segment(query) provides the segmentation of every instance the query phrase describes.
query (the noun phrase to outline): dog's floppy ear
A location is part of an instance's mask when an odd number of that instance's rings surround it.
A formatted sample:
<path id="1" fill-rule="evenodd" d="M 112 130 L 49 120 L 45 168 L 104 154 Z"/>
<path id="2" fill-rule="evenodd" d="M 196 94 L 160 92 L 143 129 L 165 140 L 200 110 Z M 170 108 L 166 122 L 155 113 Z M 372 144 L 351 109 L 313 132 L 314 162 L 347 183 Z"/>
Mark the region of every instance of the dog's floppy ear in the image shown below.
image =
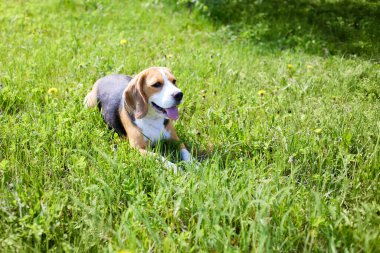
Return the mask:
<path id="1" fill-rule="evenodd" d="M 139 119 L 144 117 L 147 114 L 148 110 L 148 104 L 146 96 L 144 93 L 143 89 L 143 85 L 145 84 L 146 73 L 144 72 L 138 75 L 131 80 L 124 92 L 125 103 L 127 111 L 135 113 L 134 114 L 135 118 Z"/>

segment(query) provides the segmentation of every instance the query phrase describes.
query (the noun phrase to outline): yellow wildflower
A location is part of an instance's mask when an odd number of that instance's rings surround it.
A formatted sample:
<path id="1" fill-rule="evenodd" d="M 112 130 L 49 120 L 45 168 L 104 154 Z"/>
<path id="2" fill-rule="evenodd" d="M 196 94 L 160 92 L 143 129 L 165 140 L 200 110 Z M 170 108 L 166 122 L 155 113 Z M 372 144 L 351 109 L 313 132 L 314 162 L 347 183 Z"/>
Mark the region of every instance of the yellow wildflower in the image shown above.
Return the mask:
<path id="1" fill-rule="evenodd" d="M 317 134 L 320 134 L 322 131 L 322 129 L 320 128 L 318 128 L 313 131 Z"/>
<path id="2" fill-rule="evenodd" d="M 263 96 L 265 95 L 266 91 L 264 90 L 259 90 L 258 93 L 258 95 Z"/>
<path id="3" fill-rule="evenodd" d="M 121 39 L 120 41 L 120 45 L 125 45 L 127 42 L 127 40 L 125 39 Z"/>
<path id="4" fill-rule="evenodd" d="M 287 68 L 289 69 L 293 69 L 294 66 L 291 64 L 287 64 Z"/>
<path id="5" fill-rule="evenodd" d="M 56 94 L 58 91 L 58 89 L 54 87 L 50 88 L 49 88 L 47 92 L 49 93 L 47 94 L 53 95 L 51 94 Z"/>
<path id="6" fill-rule="evenodd" d="M 309 70 L 313 69 L 313 66 L 309 64 L 307 66 L 308 71 Z"/>

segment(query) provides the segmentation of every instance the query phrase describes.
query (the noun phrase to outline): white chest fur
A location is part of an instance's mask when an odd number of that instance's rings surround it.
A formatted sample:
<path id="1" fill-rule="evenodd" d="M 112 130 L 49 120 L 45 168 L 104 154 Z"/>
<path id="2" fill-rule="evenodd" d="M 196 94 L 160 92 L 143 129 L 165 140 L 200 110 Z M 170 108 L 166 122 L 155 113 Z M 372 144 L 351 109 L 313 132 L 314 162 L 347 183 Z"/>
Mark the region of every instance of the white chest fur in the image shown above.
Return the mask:
<path id="1" fill-rule="evenodd" d="M 160 117 L 156 115 L 151 115 L 147 114 L 144 118 L 135 120 L 135 124 L 139 127 L 144 135 L 145 141 L 148 138 L 154 143 L 162 139 L 166 139 L 170 138 L 170 136 L 169 132 L 165 130 L 164 123 L 164 118 Z"/>

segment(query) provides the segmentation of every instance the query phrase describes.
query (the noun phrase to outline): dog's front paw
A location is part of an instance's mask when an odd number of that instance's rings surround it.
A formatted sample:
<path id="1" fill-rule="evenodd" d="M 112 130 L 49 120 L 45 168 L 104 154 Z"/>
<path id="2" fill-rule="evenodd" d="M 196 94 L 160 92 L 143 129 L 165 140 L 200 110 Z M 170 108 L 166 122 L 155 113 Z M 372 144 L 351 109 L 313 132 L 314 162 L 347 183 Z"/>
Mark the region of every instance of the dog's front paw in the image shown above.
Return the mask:
<path id="1" fill-rule="evenodd" d="M 192 156 L 188 151 L 186 148 L 182 148 L 180 151 L 181 157 L 182 160 L 186 162 L 191 162 L 193 160 Z"/>
<path id="2" fill-rule="evenodd" d="M 180 150 L 181 158 L 184 162 L 195 167 L 196 169 L 197 170 L 198 170 L 201 164 L 195 159 L 194 158 L 186 148 L 184 148 Z"/>

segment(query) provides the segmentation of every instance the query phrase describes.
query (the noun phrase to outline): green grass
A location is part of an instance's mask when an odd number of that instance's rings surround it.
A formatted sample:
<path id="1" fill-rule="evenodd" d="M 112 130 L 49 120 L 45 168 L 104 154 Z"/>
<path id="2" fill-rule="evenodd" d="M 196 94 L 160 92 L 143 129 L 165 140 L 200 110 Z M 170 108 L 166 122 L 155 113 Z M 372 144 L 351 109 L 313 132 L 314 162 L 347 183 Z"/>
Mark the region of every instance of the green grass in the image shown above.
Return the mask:
<path id="1" fill-rule="evenodd" d="M 246 0 L 170 0 L 174 2 L 186 3 L 190 8 L 208 16 L 214 23 L 227 29 L 236 35 L 236 39 L 255 43 L 256 47 L 266 50 L 300 48 L 308 53 L 320 55 L 339 54 L 352 55 L 380 59 L 380 30 L 377 26 L 380 22 L 380 3 L 375 0 L 285 0 L 258 1 Z"/>
<path id="2" fill-rule="evenodd" d="M 163 4 L 158 1 L 57 1 L 43 2 L 4 1 L 0 3 L 0 81 L 2 88 L 0 92 L 0 252 L 7 252 L 99 252 L 112 251 L 197 252 L 201 251 L 222 252 L 240 251 L 245 252 L 378 252 L 380 248 L 380 150 L 380 66 L 374 58 L 349 56 L 339 53 L 322 56 L 311 53 L 301 45 L 284 50 L 276 47 L 265 49 L 253 41 L 241 40 L 223 26 L 213 25 L 208 19 L 173 4 Z M 198 172 L 190 165 L 183 174 L 175 175 L 153 159 L 143 158 L 125 142 L 109 131 L 96 110 L 84 110 L 82 101 L 96 79 L 109 73 L 135 73 L 155 64 L 172 68 L 186 97 L 176 127 L 180 136 L 202 162 Z M 170 159 L 176 162 L 178 153 L 171 149 L 163 153 Z M 121 39 L 127 39 L 127 44 L 120 45 Z M 53 86 L 58 92 L 47 92 Z"/>

